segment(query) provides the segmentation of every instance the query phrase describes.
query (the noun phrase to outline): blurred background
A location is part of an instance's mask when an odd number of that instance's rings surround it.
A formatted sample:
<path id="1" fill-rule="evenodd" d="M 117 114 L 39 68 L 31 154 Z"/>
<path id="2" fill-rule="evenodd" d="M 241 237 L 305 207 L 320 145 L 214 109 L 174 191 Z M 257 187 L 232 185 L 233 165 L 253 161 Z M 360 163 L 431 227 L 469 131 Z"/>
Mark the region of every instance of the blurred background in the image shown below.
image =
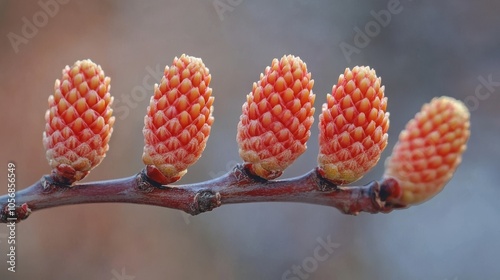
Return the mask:
<path id="1" fill-rule="evenodd" d="M 378 1 L 282 0 L 90 1 L 64 0 L 16 1 L 0 0 L 0 143 L 2 166 L 13 160 L 16 164 L 18 191 L 30 185 L 50 171 L 41 142 L 47 99 L 64 66 L 87 57 L 98 63 L 111 78 L 116 120 L 107 158 L 84 181 L 92 181 L 130 176 L 142 168 L 143 120 L 152 90 L 151 83 L 159 81 L 164 67 L 183 53 L 200 57 L 210 69 L 215 100 L 215 122 L 204 155 L 179 183 L 189 183 L 207 180 L 227 172 L 240 160 L 235 136 L 242 105 L 254 82 L 274 58 L 289 54 L 300 56 L 307 64 L 315 81 L 316 107 L 318 112 L 333 84 L 346 67 L 369 65 L 375 68 L 386 88 L 391 116 L 389 144 L 378 166 L 357 183 L 363 184 L 380 177 L 383 172 L 383 161 L 389 154 L 406 122 L 427 102 L 435 96 L 447 95 L 464 101 L 472 112 L 471 121 L 472 134 L 459 171 L 438 196 L 424 204 L 388 214 L 348 216 L 331 207 L 292 203 L 269 203 L 230 205 L 193 217 L 172 209 L 128 204 L 101 204 L 66 206 L 37 212 L 17 226 L 17 265 L 15 274 L 7 271 L 7 228 L 0 225 L 0 279 L 101 279 L 108 280 L 181 279 L 387 279 L 500 279 L 500 235 L 499 140 L 500 134 L 500 38 L 498 34 L 500 5 L 499 1 L 425 1 L 397 0 Z M 316 166 L 318 128 L 314 124 L 308 151 L 285 172 L 284 178 L 301 175 Z M 336 246 L 320 252 L 327 257 L 319 259 L 313 253 L 326 241 Z M 7 193 L 6 183 L 2 183 L 1 195 Z M 6 171 L 1 171 L 1 181 L 5 182 Z"/>

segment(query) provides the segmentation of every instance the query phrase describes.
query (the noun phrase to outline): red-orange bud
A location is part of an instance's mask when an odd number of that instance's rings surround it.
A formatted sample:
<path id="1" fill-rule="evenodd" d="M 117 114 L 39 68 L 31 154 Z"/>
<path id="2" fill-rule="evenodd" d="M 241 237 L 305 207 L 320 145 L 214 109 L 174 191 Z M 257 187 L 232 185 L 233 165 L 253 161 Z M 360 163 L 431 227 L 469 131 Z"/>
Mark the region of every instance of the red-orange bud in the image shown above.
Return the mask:
<path id="1" fill-rule="evenodd" d="M 63 69 L 61 80 L 57 79 L 54 86 L 55 92 L 48 98 L 49 108 L 45 115 L 46 125 L 42 140 L 46 150 L 46 156 L 50 165 L 53 169 L 54 179 L 61 183 L 70 184 L 83 178 L 96 166 L 102 161 L 109 147 L 108 143 L 112 133 L 115 118 L 111 116 L 113 111 L 110 106 L 113 100 L 109 92 L 110 86 L 110 78 L 106 77 L 101 67 L 90 60 L 83 60 L 75 63 L 71 68 L 67 66 Z"/>
<path id="2" fill-rule="evenodd" d="M 406 128 L 402 131 L 390 157 L 386 160 L 384 177 L 397 179 L 403 191 L 402 196 L 390 200 L 390 202 L 406 206 L 421 203 L 431 198 L 440 192 L 453 175 L 461 160 L 461 156 L 466 149 L 466 144 L 470 134 L 469 110 L 462 102 L 450 97 L 435 98 L 429 103 L 424 105 L 419 113 L 407 123 Z"/>
<path id="3" fill-rule="evenodd" d="M 175 58 L 171 67 L 166 67 L 160 83 L 155 85 L 154 94 L 151 98 L 145 118 L 145 125 L 143 131 L 145 142 L 143 157 L 143 161 L 147 166 L 146 172 L 151 179 L 163 184 L 175 182 L 187 172 L 187 168 L 199 159 L 206 145 L 213 121 L 212 113 L 214 97 L 211 96 L 212 90 L 209 86 L 211 78 L 209 71 L 200 58 L 184 55 L 179 58 Z"/>
<path id="4" fill-rule="evenodd" d="M 323 105 L 319 120 L 319 154 L 318 158 L 319 170 L 322 176 L 336 184 L 347 184 L 358 180 L 376 164 L 387 144 L 389 123 L 389 115 L 386 111 L 387 99 L 384 95 L 384 88 L 381 84 L 381 79 L 376 76 L 376 71 L 367 67 L 356 67 L 351 70 L 347 68 L 344 73 L 339 77 L 337 85 L 333 86 L 332 93 L 327 95 L 327 102 Z"/>
<path id="5" fill-rule="evenodd" d="M 282 171 L 286 168 L 306 150 L 306 143 L 310 136 L 310 128 L 314 120 L 314 102 L 315 96 L 312 91 L 313 81 L 305 63 L 298 57 L 290 55 L 284 56 L 280 60 L 274 59 L 271 65 L 265 69 L 265 73 L 260 75 L 260 80 L 253 84 L 252 92 L 247 95 L 247 100 L 242 107 L 242 114 L 238 125 L 237 140 L 239 147 L 239 154 L 246 163 L 252 173 L 266 179 L 273 179 L 281 175 Z"/>

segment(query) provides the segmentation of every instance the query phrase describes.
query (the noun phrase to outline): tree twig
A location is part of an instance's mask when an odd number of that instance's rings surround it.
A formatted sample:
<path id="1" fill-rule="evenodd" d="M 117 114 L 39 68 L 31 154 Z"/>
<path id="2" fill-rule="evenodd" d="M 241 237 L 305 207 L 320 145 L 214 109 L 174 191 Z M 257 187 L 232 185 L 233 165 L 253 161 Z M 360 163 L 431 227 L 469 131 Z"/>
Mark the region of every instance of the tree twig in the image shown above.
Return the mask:
<path id="1" fill-rule="evenodd" d="M 181 210 L 193 215 L 212 210 L 224 204 L 277 201 L 282 202 L 298 202 L 332 206 L 344 213 L 356 215 L 360 212 L 379 213 L 386 213 L 403 206 L 391 205 L 386 202 L 387 198 L 398 195 L 401 190 L 398 184 L 391 179 L 380 182 L 373 181 L 364 186 L 337 186 L 322 178 L 315 168 L 302 176 L 289 179 L 267 181 L 250 174 L 244 165 L 237 165 L 232 171 L 216 179 L 193 184 L 177 185 L 160 185 L 149 179 L 143 171 L 133 176 L 125 178 L 79 184 L 68 186 L 57 184 L 50 175 L 43 176 L 40 181 L 16 193 L 15 198 L 15 203 L 8 203 L 9 195 L 0 196 L 0 222 L 18 222 L 27 218 L 32 211 L 72 204 L 116 202 L 154 205 Z"/>

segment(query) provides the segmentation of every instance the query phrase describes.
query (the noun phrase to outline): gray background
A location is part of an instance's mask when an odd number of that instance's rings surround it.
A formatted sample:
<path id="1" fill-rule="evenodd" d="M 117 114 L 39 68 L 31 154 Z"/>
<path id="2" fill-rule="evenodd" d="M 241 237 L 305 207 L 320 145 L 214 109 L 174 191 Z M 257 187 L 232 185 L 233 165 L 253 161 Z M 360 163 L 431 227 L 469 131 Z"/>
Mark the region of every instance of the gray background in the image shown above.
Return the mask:
<path id="1" fill-rule="evenodd" d="M 389 154 L 406 122 L 433 96 L 448 95 L 467 102 L 472 112 L 471 122 L 472 134 L 462 164 L 444 191 L 428 203 L 389 214 L 347 216 L 330 207 L 288 203 L 269 203 L 226 206 L 196 217 L 189 217 L 176 210 L 128 204 L 103 204 L 68 206 L 37 212 L 17 227 L 17 273 L 6 272 L 7 228 L 0 226 L 0 279 L 125 279 L 121 273 L 141 279 L 282 279 L 283 272 L 311 258 L 320 238 L 329 238 L 340 246 L 306 276 L 310 279 L 496 279 L 500 276 L 499 168 L 500 86 L 480 89 L 480 100 L 474 94 L 481 84 L 479 77 L 500 81 L 499 1 L 400 1 L 399 13 L 391 15 L 390 23 L 379 29 L 359 51 L 346 58 L 339 47 L 342 42 L 354 45 L 355 27 L 363 29 L 374 21 L 371 11 L 387 10 L 388 1 L 252 1 L 248 0 L 130 1 L 84 1 L 70 0 L 44 22 L 33 36 L 15 50 L 7 35 L 12 32 L 21 36 L 25 18 L 30 22 L 43 11 L 38 1 L 10 1 L 0 0 L 0 143 L 2 166 L 13 160 L 17 165 L 18 190 L 28 186 L 50 171 L 41 142 L 48 96 L 52 94 L 54 80 L 61 77 L 61 69 L 79 59 L 90 58 L 101 65 L 110 78 L 117 108 L 130 98 L 129 112 L 115 110 L 117 118 L 106 159 L 84 181 L 91 181 L 129 176 L 142 169 L 143 119 L 151 92 L 137 95 L 145 78 L 158 81 L 160 75 L 146 69 L 162 69 L 183 53 L 201 57 L 210 70 L 215 101 L 215 122 L 203 157 L 191 168 L 181 183 L 197 182 L 225 172 L 239 160 L 235 135 L 242 104 L 254 81 L 274 57 L 290 54 L 299 55 L 307 64 L 315 80 L 316 106 L 318 112 L 333 84 L 346 67 L 369 65 L 375 68 L 386 88 L 391 116 L 389 144 L 378 166 L 361 180 L 360 184 L 380 177 L 383 172 L 383 161 Z M 300 175 L 316 166 L 318 129 L 315 123 L 307 152 L 285 172 L 284 178 Z M 232 3 L 229 10 L 218 13 L 213 3 Z M 6 171 L 1 171 L 1 181 L 5 182 Z"/>

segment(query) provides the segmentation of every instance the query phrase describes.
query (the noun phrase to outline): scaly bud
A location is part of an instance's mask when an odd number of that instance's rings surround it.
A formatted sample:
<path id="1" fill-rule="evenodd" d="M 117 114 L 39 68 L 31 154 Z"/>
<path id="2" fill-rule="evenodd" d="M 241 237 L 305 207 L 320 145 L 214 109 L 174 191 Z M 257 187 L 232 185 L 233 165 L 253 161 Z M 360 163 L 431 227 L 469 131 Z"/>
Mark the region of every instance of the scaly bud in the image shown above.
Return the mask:
<path id="1" fill-rule="evenodd" d="M 177 181 L 187 172 L 187 168 L 199 159 L 206 145 L 213 121 L 212 113 L 214 97 L 211 96 L 212 90 L 209 86 L 211 78 L 209 71 L 200 58 L 183 55 L 179 58 L 175 58 L 171 67 L 166 66 L 160 85 L 155 85 L 154 94 L 151 98 L 145 118 L 145 125 L 143 131 L 145 142 L 143 157 L 143 162 L 147 165 L 146 170 L 149 177 L 162 184 L 167 184 Z"/>
<path id="2" fill-rule="evenodd" d="M 319 120 L 319 152 L 318 161 L 320 174 L 325 178 L 336 184 L 347 184 L 358 180 L 376 164 L 387 144 L 389 123 L 389 115 L 386 111 L 387 99 L 384 95 L 384 86 L 381 86 L 381 79 L 376 76 L 376 71 L 367 67 L 360 67 L 356 66 L 351 71 L 348 67 L 339 78 L 337 85 L 333 86 L 332 93 L 327 95 L 327 102 L 323 105 Z"/>
<path id="3" fill-rule="evenodd" d="M 46 156 L 53 171 L 53 178 L 60 183 L 70 184 L 83 178 L 96 166 L 102 161 L 109 147 L 108 143 L 112 133 L 115 118 L 111 116 L 113 111 L 110 106 L 113 100 L 109 92 L 110 86 L 110 78 L 105 76 L 104 71 L 97 65 L 90 60 L 83 60 L 75 63 L 72 67 L 66 66 L 62 72 L 62 79 L 55 82 L 55 93 L 48 98 L 49 108 L 45 114 L 46 126 L 43 135 L 43 143 L 46 150 Z"/>
<path id="4" fill-rule="evenodd" d="M 289 56 L 283 56 L 280 60 L 274 59 L 271 65 L 265 69 L 265 73 L 260 75 L 260 80 L 253 84 L 252 92 L 247 95 L 247 100 L 242 107 L 242 114 L 238 125 L 237 140 L 239 147 L 239 154 L 253 174 L 265 179 L 274 179 L 281 175 L 282 171 L 286 168 L 306 150 L 306 142 L 310 136 L 310 128 L 314 120 L 314 109 L 313 105 L 315 97 L 312 91 L 313 82 L 305 64 L 299 57 Z"/>
<path id="5" fill-rule="evenodd" d="M 450 180 L 461 160 L 461 156 L 466 148 L 466 144 L 470 134 L 469 111 L 463 103 L 450 97 L 435 98 L 429 103 L 424 105 L 419 113 L 407 124 L 405 129 L 400 134 L 392 154 L 386 161 L 386 169 L 384 177 L 396 179 L 402 189 L 402 196 L 389 200 L 393 203 L 405 206 L 419 204 L 429 199 L 441 191 L 445 185 Z"/>

